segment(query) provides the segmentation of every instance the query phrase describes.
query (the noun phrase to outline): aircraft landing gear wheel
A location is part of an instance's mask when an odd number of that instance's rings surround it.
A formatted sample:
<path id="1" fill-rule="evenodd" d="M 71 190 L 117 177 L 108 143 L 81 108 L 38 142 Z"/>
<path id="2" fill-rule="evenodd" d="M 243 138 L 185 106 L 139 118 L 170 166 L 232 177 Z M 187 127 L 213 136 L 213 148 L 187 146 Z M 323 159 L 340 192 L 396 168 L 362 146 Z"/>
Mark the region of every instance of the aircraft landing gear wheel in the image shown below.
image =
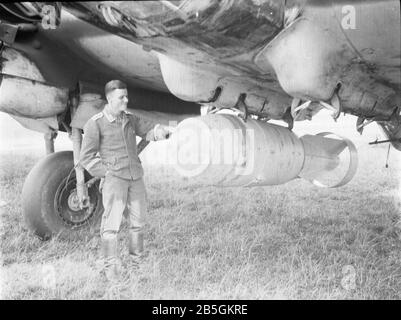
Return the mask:
<path id="1" fill-rule="evenodd" d="M 36 235 L 43 240 L 47 240 L 53 235 L 62 232 L 69 232 L 76 230 L 93 226 L 98 222 L 103 210 L 102 203 L 101 194 L 98 189 L 99 182 L 93 184 L 88 190 L 90 201 L 88 208 L 80 209 L 76 192 L 76 185 L 75 172 L 73 162 L 73 154 L 71 151 L 55 152 L 47 156 L 36 164 L 28 175 L 23 186 L 22 195 L 23 211 L 26 223 L 29 229 Z M 92 177 L 85 170 L 85 181 L 87 181 Z"/>

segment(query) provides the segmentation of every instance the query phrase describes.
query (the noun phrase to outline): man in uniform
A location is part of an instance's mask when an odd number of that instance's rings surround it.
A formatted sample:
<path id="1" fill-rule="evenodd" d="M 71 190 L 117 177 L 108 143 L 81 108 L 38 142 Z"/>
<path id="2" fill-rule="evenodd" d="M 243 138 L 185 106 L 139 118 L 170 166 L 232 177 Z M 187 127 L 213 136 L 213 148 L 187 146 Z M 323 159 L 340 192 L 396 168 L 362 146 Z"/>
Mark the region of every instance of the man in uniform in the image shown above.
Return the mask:
<path id="1" fill-rule="evenodd" d="M 153 128 L 133 114 L 127 110 L 128 96 L 126 84 L 118 80 L 112 80 L 105 85 L 105 92 L 107 103 L 102 111 L 94 116 L 84 125 L 84 134 L 80 156 L 80 164 L 93 176 L 102 178 L 102 194 L 104 210 L 101 223 L 101 250 L 104 261 L 104 265 L 107 278 L 115 278 L 119 272 L 119 262 L 117 248 L 117 237 L 122 219 L 124 210 L 128 208 L 129 230 L 129 254 L 134 264 L 138 264 L 144 252 L 143 241 L 143 228 L 147 214 L 146 192 L 143 180 L 143 169 L 137 153 L 136 136 L 146 136 L 147 141 L 154 141 L 168 138 L 171 131 L 171 127 L 158 124 Z"/>

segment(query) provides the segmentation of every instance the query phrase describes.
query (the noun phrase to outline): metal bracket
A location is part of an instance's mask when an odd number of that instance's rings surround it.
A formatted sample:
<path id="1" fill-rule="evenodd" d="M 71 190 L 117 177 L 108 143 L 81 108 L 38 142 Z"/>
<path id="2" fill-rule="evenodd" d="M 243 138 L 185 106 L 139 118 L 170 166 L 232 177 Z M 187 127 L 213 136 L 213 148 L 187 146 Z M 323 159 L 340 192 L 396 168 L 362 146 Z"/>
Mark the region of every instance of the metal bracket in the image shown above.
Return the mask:
<path id="1" fill-rule="evenodd" d="M 332 116 L 335 121 L 338 119 L 341 113 L 342 109 L 341 105 L 340 100 L 337 93 L 334 93 L 330 101 L 330 104 L 327 103 L 323 101 L 320 101 L 320 104 L 327 109 L 328 109 L 333 112 Z"/>
<path id="2" fill-rule="evenodd" d="M 312 118 L 313 112 L 308 113 L 309 112 L 301 112 L 309 108 L 313 111 L 313 105 L 310 104 L 318 104 L 323 107 L 333 112 L 332 117 L 336 121 L 340 115 L 342 111 L 340 100 L 337 93 L 334 93 L 333 97 L 331 98 L 330 103 L 323 101 L 314 101 L 310 100 L 305 102 L 301 104 L 301 99 L 295 97 L 292 101 L 291 108 L 291 114 L 294 120 L 302 121 L 306 119 L 311 120 Z"/>
<path id="3" fill-rule="evenodd" d="M 312 102 L 311 100 L 305 102 L 300 105 L 301 101 L 302 100 L 298 98 L 294 98 L 292 101 L 291 106 L 291 115 L 294 120 L 304 120 L 306 119 L 311 120 L 311 116 L 310 116 L 306 114 L 301 114 L 301 111 L 305 110 L 309 107 Z M 301 117 L 305 117 L 305 119 L 303 118 Z"/>
<path id="4" fill-rule="evenodd" d="M 249 113 L 247 105 L 245 103 L 246 94 L 244 93 L 243 93 L 239 96 L 237 104 L 234 107 L 240 111 L 239 117 L 245 122 L 246 122 L 249 115 Z"/>
<path id="5" fill-rule="evenodd" d="M 292 131 L 294 124 L 294 119 L 291 112 L 291 107 L 288 107 L 286 111 L 284 115 L 283 116 L 283 120 L 288 124 L 288 128 L 291 132 Z"/>
<path id="6" fill-rule="evenodd" d="M 362 135 L 362 133 L 364 129 L 364 127 L 373 122 L 375 120 L 371 119 L 367 120 L 367 119 L 362 117 L 358 117 L 356 124 L 356 129 L 358 133 Z"/>

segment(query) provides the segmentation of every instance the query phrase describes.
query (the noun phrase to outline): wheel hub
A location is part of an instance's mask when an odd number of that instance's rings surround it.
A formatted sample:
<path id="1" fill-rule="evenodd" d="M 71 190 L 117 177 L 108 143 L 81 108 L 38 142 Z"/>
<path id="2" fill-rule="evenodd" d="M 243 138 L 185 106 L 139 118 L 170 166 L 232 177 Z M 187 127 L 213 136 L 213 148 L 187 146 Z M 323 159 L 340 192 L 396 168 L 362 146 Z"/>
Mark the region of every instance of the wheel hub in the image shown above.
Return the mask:
<path id="1" fill-rule="evenodd" d="M 88 189 L 88 193 L 90 201 L 84 202 L 84 208 L 81 208 L 79 199 L 77 193 L 76 186 L 76 182 L 75 178 L 66 179 L 62 183 L 56 193 L 55 202 L 55 208 L 57 213 L 61 218 L 65 224 L 73 228 L 78 227 L 90 221 L 96 210 L 96 206 L 98 205 L 98 196 L 97 187 L 94 185 Z"/>
<path id="2" fill-rule="evenodd" d="M 68 206 L 72 211 L 76 212 L 80 210 L 79 201 L 79 199 L 76 190 L 75 190 L 69 195 L 68 200 Z"/>

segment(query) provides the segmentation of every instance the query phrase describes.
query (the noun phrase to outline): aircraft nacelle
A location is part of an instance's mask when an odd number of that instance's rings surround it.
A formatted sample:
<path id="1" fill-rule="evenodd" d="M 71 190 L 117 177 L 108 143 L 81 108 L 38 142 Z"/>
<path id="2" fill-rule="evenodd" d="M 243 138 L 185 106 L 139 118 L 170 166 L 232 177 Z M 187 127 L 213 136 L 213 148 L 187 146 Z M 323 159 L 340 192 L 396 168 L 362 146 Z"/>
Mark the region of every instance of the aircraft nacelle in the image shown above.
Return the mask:
<path id="1" fill-rule="evenodd" d="M 2 66 L 0 77 L 0 110 L 9 114 L 28 128 L 45 133 L 59 130 L 70 131 L 72 127 L 82 129 L 87 120 L 96 113 L 100 112 L 106 102 L 103 93 L 103 86 L 94 82 L 80 81 L 73 88 L 57 85 L 47 82 L 43 74 L 35 62 L 22 51 L 4 45 L 1 52 Z M 139 114 L 145 118 L 150 128 L 157 123 L 167 123 L 171 121 L 179 121 L 192 114 L 185 115 L 157 112 L 158 105 L 168 109 L 172 106 L 177 106 L 172 99 L 167 97 L 163 100 L 154 92 L 134 88 L 130 88 L 129 91 L 135 99 L 135 103 L 128 106 L 132 108 L 139 104 L 152 107 L 155 111 L 138 110 Z M 196 115 L 193 105 L 188 104 L 188 111 L 193 110 Z M 60 121 L 51 121 L 58 117 Z M 63 120 L 68 117 L 71 121 Z"/>

